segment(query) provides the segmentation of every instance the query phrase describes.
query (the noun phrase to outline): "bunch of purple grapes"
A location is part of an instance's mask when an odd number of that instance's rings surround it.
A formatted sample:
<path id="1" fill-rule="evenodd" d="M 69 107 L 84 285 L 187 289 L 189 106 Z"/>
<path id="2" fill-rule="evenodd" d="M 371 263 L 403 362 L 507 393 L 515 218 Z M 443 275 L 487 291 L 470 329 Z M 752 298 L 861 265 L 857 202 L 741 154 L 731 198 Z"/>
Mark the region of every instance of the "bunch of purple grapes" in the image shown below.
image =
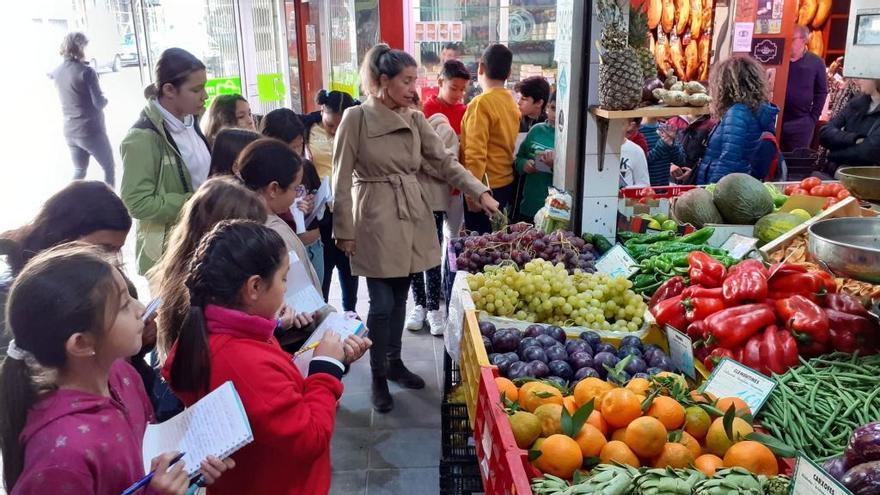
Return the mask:
<path id="1" fill-rule="evenodd" d="M 497 265 L 509 259 L 521 268 L 532 259 L 541 259 L 555 263 L 563 263 L 570 275 L 576 269 L 589 273 L 595 272 L 595 261 L 598 255 L 593 245 L 588 243 L 570 231 L 556 231 L 548 234 L 524 222 L 508 226 L 507 230 L 481 235 L 475 233 L 452 240 L 456 256 L 457 269 L 473 273 L 480 272 L 486 265 Z"/>

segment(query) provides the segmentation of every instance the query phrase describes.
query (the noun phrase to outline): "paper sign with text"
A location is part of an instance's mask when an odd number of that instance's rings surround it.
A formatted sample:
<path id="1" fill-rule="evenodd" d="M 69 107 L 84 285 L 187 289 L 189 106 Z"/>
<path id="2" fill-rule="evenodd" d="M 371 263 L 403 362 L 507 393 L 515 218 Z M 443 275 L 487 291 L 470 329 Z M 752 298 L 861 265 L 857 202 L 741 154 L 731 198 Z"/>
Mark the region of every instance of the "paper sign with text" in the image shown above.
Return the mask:
<path id="1" fill-rule="evenodd" d="M 724 358 L 715 368 L 701 391 L 711 393 L 718 397 L 737 397 L 741 399 L 748 405 L 753 416 L 759 411 L 777 384 L 776 381 L 732 359 Z"/>
<path id="2" fill-rule="evenodd" d="M 758 239 L 734 233 L 722 244 L 721 249 L 726 249 L 731 257 L 737 259 L 744 259 L 742 258 L 757 246 Z"/>
<path id="3" fill-rule="evenodd" d="M 693 379 L 696 378 L 694 362 L 693 345 L 691 338 L 677 329 L 667 324 L 665 328 L 667 336 L 670 360 L 676 369 Z"/>
<path id="4" fill-rule="evenodd" d="M 790 494 L 797 495 L 851 495 L 851 492 L 819 466 L 809 459 L 805 457 L 798 457 L 794 472 L 792 477 L 791 490 Z"/>
<path id="5" fill-rule="evenodd" d="M 629 255 L 621 244 L 616 244 L 598 260 L 595 265 L 597 272 L 605 274 L 611 277 L 621 276 L 627 278 L 631 276 L 639 270 L 636 261 Z"/>

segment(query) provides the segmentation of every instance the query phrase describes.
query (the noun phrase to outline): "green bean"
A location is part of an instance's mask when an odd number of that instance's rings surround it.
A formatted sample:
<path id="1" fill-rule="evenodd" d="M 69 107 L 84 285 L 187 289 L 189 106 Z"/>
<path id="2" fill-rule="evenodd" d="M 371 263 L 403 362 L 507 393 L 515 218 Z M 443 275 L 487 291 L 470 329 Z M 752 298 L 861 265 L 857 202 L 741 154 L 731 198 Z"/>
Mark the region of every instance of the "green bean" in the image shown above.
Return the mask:
<path id="1" fill-rule="evenodd" d="M 876 387 L 874 391 L 871 394 L 865 401 L 863 412 L 866 416 L 870 413 L 870 407 L 872 402 L 880 393 L 880 387 Z"/>

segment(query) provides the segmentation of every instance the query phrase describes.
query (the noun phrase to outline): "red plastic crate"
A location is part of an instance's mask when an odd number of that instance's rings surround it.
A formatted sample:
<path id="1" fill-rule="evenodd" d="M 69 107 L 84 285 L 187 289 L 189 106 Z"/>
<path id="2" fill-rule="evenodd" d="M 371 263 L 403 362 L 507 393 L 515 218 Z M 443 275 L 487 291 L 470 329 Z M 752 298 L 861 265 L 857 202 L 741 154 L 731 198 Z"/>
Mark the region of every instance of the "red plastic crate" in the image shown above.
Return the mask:
<path id="1" fill-rule="evenodd" d="M 639 187 L 628 187 L 620 189 L 619 194 L 619 198 L 634 199 L 667 199 L 678 196 L 697 187 L 693 185 L 677 185 L 675 186 Z"/>
<path id="2" fill-rule="evenodd" d="M 530 475 L 531 467 L 528 463 L 527 453 L 516 445 L 507 416 L 500 404 L 500 392 L 493 379 L 497 376 L 497 367 L 482 367 L 480 371 L 480 379 L 474 428 L 474 435 L 481 476 L 483 477 L 484 490 L 487 495 L 497 495 L 530 494 Z"/>

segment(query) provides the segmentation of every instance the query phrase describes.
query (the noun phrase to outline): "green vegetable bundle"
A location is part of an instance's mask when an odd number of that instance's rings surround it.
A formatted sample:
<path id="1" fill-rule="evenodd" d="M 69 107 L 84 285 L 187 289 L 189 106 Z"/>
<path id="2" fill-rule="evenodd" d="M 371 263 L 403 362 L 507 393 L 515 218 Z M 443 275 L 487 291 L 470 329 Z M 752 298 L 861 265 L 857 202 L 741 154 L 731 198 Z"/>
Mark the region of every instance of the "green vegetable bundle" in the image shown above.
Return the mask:
<path id="1" fill-rule="evenodd" d="M 880 355 L 862 357 L 843 353 L 835 353 L 806 361 L 801 357 L 802 366 L 790 369 L 786 374 L 774 376 L 778 384 L 758 416 L 764 427 L 774 436 L 818 462 L 841 454 L 854 428 L 880 418 L 880 390 L 877 380 L 880 375 Z"/>

